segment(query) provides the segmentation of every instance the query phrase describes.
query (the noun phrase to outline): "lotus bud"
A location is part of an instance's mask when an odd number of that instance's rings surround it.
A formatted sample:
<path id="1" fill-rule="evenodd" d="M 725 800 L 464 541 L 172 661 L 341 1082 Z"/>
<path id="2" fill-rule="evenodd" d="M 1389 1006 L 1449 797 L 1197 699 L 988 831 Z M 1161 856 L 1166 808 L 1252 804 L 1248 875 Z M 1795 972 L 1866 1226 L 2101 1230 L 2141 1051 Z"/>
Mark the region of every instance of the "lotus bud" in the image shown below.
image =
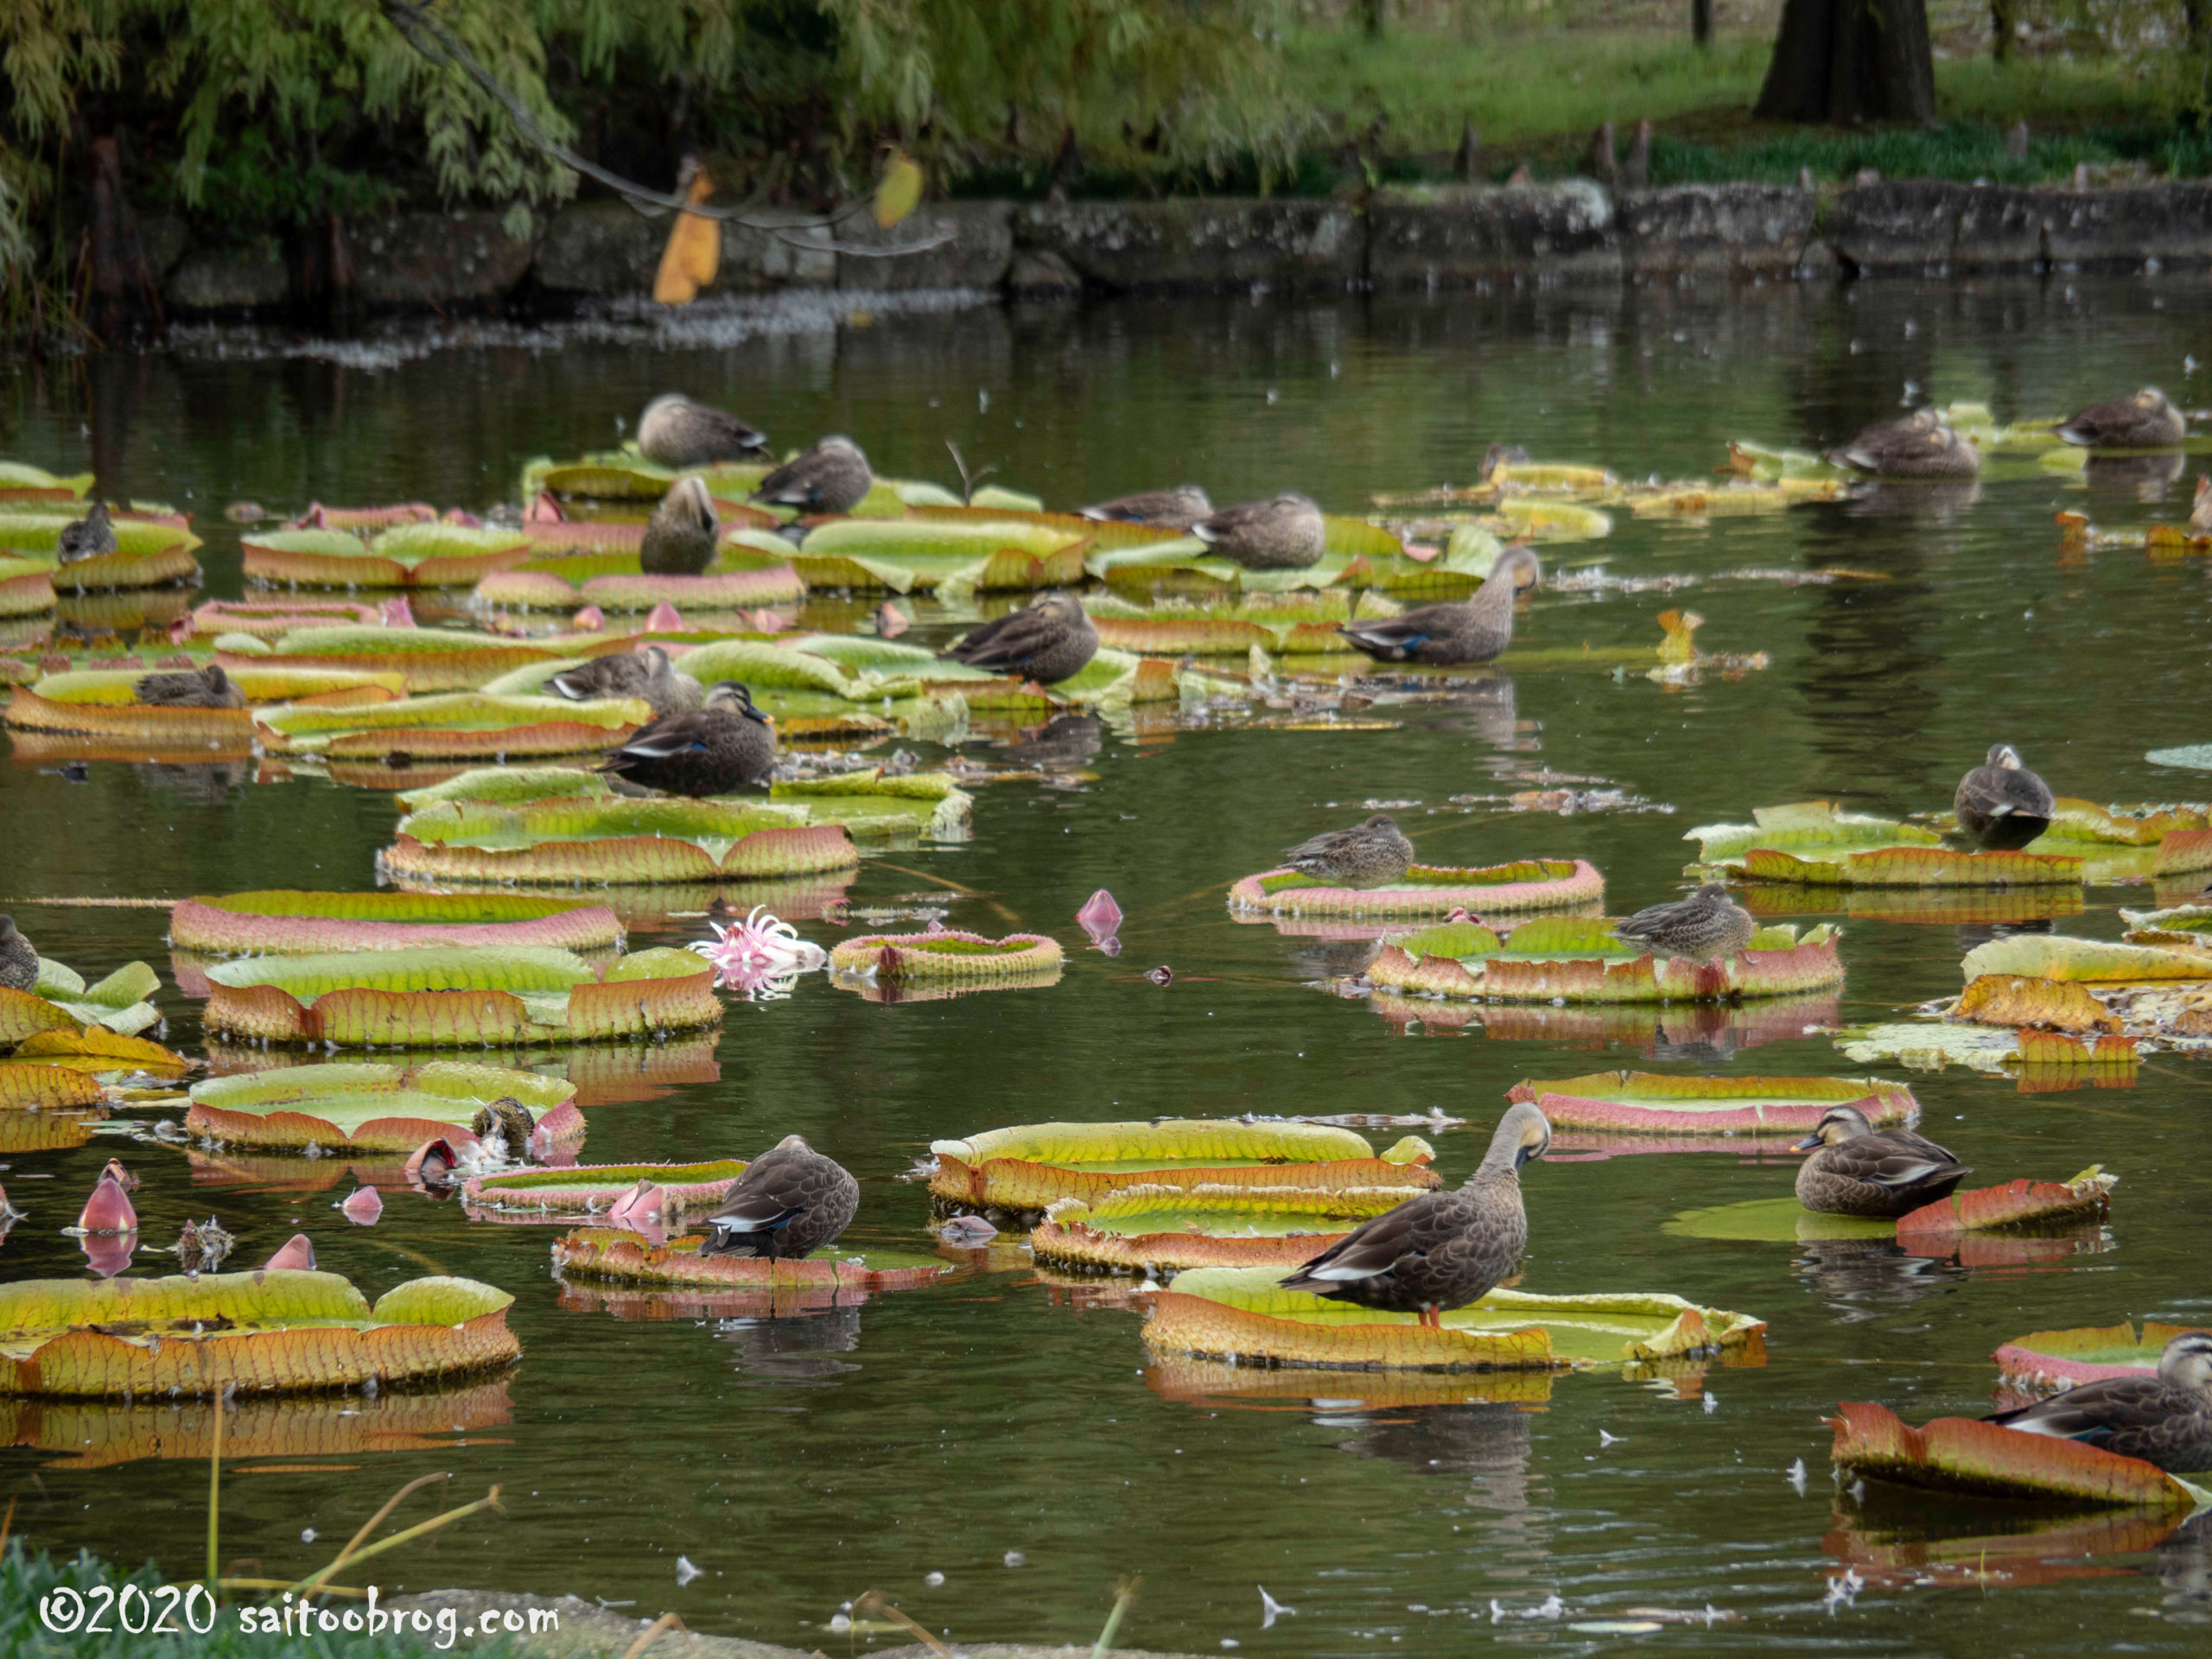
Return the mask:
<path id="1" fill-rule="evenodd" d="M 326 508 L 318 501 L 310 503 L 308 508 L 288 524 L 287 529 L 318 529 L 326 527 Z"/>
<path id="2" fill-rule="evenodd" d="M 130 1173 L 118 1159 L 110 1159 L 105 1167 L 103 1174 L 112 1179 L 127 1192 L 138 1190 L 142 1184 L 139 1178 Z"/>
<path id="3" fill-rule="evenodd" d="M 454 1148 L 447 1139 L 441 1137 L 426 1141 L 411 1154 L 405 1164 L 404 1173 L 409 1180 L 424 1185 L 440 1185 L 447 1184 L 460 1160 Z"/>
<path id="4" fill-rule="evenodd" d="M 666 1204 L 665 1191 L 648 1179 L 641 1178 L 633 1188 L 615 1201 L 609 1211 L 608 1219 L 613 1225 L 640 1227 L 660 1221 Z"/>
<path id="5" fill-rule="evenodd" d="M 571 628 L 577 632 L 598 632 L 604 629 L 606 620 L 604 613 L 597 605 L 588 605 L 577 611 L 571 620 Z"/>
<path id="6" fill-rule="evenodd" d="M 373 1185 L 365 1185 L 358 1189 L 339 1206 L 348 1220 L 358 1225 L 368 1226 L 375 1224 L 383 1212 L 383 1202 L 378 1191 Z"/>
<path id="7" fill-rule="evenodd" d="M 997 1236 L 999 1229 L 980 1215 L 964 1214 L 950 1217 L 939 1230 L 939 1236 L 945 1243 L 964 1246 L 981 1246 Z"/>
<path id="8" fill-rule="evenodd" d="M 308 1237 L 304 1233 L 294 1235 L 263 1264 L 261 1271 L 314 1270 L 316 1265 L 315 1251 Z"/>
<path id="9" fill-rule="evenodd" d="M 383 626 L 396 628 L 415 628 L 417 625 L 409 601 L 404 594 L 383 601 L 378 610 Z"/>
<path id="10" fill-rule="evenodd" d="M 103 1173 L 80 1213 L 77 1225 L 85 1234 L 117 1236 L 136 1232 L 138 1226 L 137 1217 L 125 1191 L 111 1173 Z"/>
<path id="11" fill-rule="evenodd" d="M 525 524 L 547 524 L 565 522 L 566 515 L 558 500 L 551 493 L 541 491 L 535 497 L 524 512 L 524 520 Z"/>
<path id="12" fill-rule="evenodd" d="M 906 631 L 911 625 L 907 615 L 887 600 L 878 607 L 874 617 L 877 636 L 886 639 L 894 639 Z"/>
<path id="13" fill-rule="evenodd" d="M 647 632 L 684 632 L 690 630 L 677 609 L 670 602 L 664 601 L 656 604 L 645 620 L 643 630 Z"/>
<path id="14" fill-rule="evenodd" d="M 80 1238 L 79 1243 L 91 1270 L 103 1278 L 113 1278 L 130 1268 L 135 1244 L 135 1234 L 118 1237 L 102 1236 Z"/>
<path id="15" fill-rule="evenodd" d="M 1156 985 L 1165 987 L 1172 982 L 1174 976 L 1172 968 L 1168 965 L 1163 964 L 1144 972 L 1143 978 Z"/>
<path id="16" fill-rule="evenodd" d="M 790 626 L 787 619 L 773 609 L 763 607 L 749 613 L 749 618 L 755 630 L 764 633 L 773 634 L 780 633 Z"/>
<path id="17" fill-rule="evenodd" d="M 1102 888 L 1094 893 L 1076 914 L 1076 918 L 1086 933 L 1092 945 L 1106 951 L 1110 955 L 1117 953 L 1118 944 L 1114 939 L 1124 914 L 1109 890 Z"/>

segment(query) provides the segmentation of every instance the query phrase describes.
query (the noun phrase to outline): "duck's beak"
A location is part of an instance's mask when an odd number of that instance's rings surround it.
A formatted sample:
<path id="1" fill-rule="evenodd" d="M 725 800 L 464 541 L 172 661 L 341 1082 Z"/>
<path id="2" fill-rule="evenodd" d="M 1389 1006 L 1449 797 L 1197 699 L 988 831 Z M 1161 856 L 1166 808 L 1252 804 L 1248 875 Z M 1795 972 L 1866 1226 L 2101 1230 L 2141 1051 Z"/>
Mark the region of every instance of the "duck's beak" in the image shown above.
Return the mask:
<path id="1" fill-rule="evenodd" d="M 1824 1144 L 1820 1136 L 1815 1133 L 1792 1145 L 1789 1149 L 1797 1152 L 1808 1152 L 1817 1148 Z"/>

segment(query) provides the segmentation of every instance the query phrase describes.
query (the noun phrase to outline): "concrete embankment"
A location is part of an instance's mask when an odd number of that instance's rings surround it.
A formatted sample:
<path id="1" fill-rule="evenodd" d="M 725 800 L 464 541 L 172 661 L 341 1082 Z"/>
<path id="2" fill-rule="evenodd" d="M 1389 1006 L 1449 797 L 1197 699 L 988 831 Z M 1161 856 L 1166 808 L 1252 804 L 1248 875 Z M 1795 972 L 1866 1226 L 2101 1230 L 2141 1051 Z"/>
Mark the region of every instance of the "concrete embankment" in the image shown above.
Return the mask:
<path id="1" fill-rule="evenodd" d="M 797 214 L 723 227 L 721 273 L 710 293 L 991 289 L 1030 299 L 1095 292 L 1343 291 L 1648 282 L 1846 279 L 1862 276 L 2156 270 L 2212 265 L 2212 181 L 2077 190 L 1921 181 L 1872 183 L 1836 192 L 1740 182 L 1610 191 L 1587 181 L 1516 186 L 1390 188 L 1356 200 L 1195 198 L 1060 204 L 953 201 L 925 205 L 893 231 L 840 226 L 835 236 Z M 556 314 L 649 290 L 667 227 L 614 201 L 588 201 L 539 218 L 528 237 L 510 234 L 499 213 L 406 213 L 353 229 L 356 298 L 369 310 Z M 179 224 L 149 223 L 144 238 L 171 310 L 182 316 L 244 317 L 282 312 L 290 299 L 287 264 L 276 246 L 194 246 Z M 886 258 L 881 252 L 920 243 L 926 249 Z"/>

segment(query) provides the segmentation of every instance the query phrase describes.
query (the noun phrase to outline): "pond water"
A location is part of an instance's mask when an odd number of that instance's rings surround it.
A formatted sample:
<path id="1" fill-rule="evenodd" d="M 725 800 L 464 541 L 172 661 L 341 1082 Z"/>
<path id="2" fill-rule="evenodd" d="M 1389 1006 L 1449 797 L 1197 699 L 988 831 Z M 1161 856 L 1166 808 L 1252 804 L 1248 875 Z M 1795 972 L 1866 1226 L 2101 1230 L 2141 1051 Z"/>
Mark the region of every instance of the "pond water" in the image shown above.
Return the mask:
<path id="1" fill-rule="evenodd" d="M 1405 1403 L 1358 1375 L 1320 1399 L 1196 1386 L 1147 1358 L 1128 1281 L 1053 1285 L 1007 1249 L 936 1286 L 791 1319 L 726 1319 L 563 1289 L 549 1272 L 546 1229 L 483 1224 L 404 1189 L 368 1230 L 333 1210 L 351 1179 L 192 1166 L 180 1149 L 110 1141 L 6 1159 L 7 1193 L 30 1211 L 0 1249 L 0 1277 L 81 1274 L 65 1223 L 111 1150 L 137 1167 L 147 1244 L 212 1211 L 256 1262 L 296 1229 L 369 1294 L 433 1270 L 511 1289 L 520 1367 L 373 1427 L 305 1404 L 226 1481 L 223 1550 L 280 1578 L 311 1570 L 404 1480 L 449 1469 L 455 1503 L 499 1484 L 506 1510 L 379 1562 L 385 1592 L 448 1585 L 581 1593 L 710 1630 L 814 1648 L 842 1603 L 874 1586 L 952 1641 L 1093 1639 L 1124 1574 L 1144 1579 L 1119 1641 L 1151 1649 L 1320 1656 L 1463 1649 L 1479 1637 L 1595 1653 L 1624 1638 L 1567 1626 L 1649 1607 L 1717 1612 L 1638 1639 L 1652 1649 L 1923 1653 L 2202 1652 L 2212 1560 L 2203 1537 L 2088 1526 L 2024 1546 L 2021 1512 L 1836 1492 L 1821 1417 L 1844 1398 L 1887 1401 L 1912 1420 L 1990 1410 L 1993 1349 L 2024 1332 L 2151 1318 L 2212 1320 L 2207 1255 L 2212 1065 L 2162 1054 L 2126 1088 L 2036 1094 L 1961 1070 L 1911 1077 L 1931 1133 L 1989 1179 L 2119 1171 L 2109 1235 L 2077 1253 L 1992 1267 L 1852 1247 L 1713 1242 L 1662 1233 L 1676 1211 L 1789 1193 L 1793 1159 L 1746 1149 L 1552 1159 L 1527 1170 L 1527 1288 L 1666 1290 L 1769 1321 L 1767 1364 L 1642 1381 L 1599 1370 L 1531 1391 L 1467 1376 L 1453 1403 Z M 1684 1012 L 1589 1031 L 1412 1018 L 1319 988 L 1347 950 L 1229 917 L 1224 889 L 1291 842 L 1389 802 L 1432 861 L 1583 856 L 1604 870 L 1616 914 L 1681 892 L 1686 828 L 1808 798 L 1889 813 L 1937 808 L 1993 741 L 2012 741 L 2061 792 L 2107 802 L 2203 798 L 2212 779 L 2148 764 L 2145 750 L 2206 740 L 2212 595 L 2204 559 L 2064 552 L 2051 515 L 2074 505 L 2114 526 L 2185 515 L 2186 477 L 2153 499 L 2014 467 L 1963 503 L 1919 492 L 1700 525 L 1620 519 L 1610 540 L 1559 548 L 1550 567 L 1696 578 L 1683 592 L 1539 593 L 1521 623 L 1526 646 L 1656 643 L 1659 610 L 1694 604 L 1707 649 L 1769 654 L 1765 669 L 1679 687 L 1587 668 L 1526 666 L 1357 731 L 1236 721 L 1104 730 L 1077 787 L 984 786 L 970 840 L 868 858 L 851 902 L 939 904 L 950 925 L 1054 931 L 1102 885 L 1128 912 L 1118 959 L 1077 949 L 1056 988 L 881 1006 L 808 978 L 789 1001 L 732 1007 L 718 1041 L 663 1058 L 588 1112 L 592 1162 L 749 1155 L 797 1130 L 861 1177 L 856 1243 L 929 1250 L 927 1191 L 901 1179 L 936 1138 L 1020 1122 L 1229 1113 L 1447 1112 L 1471 1126 L 1431 1135 L 1448 1182 L 1472 1168 L 1513 1083 L 1620 1067 L 1743 1074 L 1852 1073 L 1820 1026 L 1878 1019 L 1959 987 L 1960 927 L 1850 918 L 1846 989 L 1763 1043 Z M 956 311 L 678 350 L 632 343 L 491 344 L 376 367 L 210 350 L 10 367 L 0 377 L 0 453 L 69 472 L 99 460 L 105 487 L 194 511 L 211 595 L 240 591 L 230 501 L 495 505 L 530 456 L 607 445 L 651 394 L 675 386 L 741 410 L 785 442 L 849 431 L 887 474 L 949 477 L 944 440 L 1058 505 L 1191 477 L 1227 501 L 1295 486 L 1352 512 L 1373 493 L 1467 479 L 1492 438 L 1637 476 L 1709 474 L 1732 436 L 1812 448 L 1923 395 L 2049 416 L 2149 381 L 2190 402 L 2187 354 L 2212 358 L 2212 295 L 2193 281 L 2057 279 L 1294 302 L 1265 299 Z M 0 771 L 0 900 L 46 953 L 97 974 L 137 957 L 162 968 L 169 1041 L 204 1054 L 196 1007 L 170 985 L 162 911 L 48 901 L 369 885 L 397 814 L 390 792 L 270 775 L 97 760 L 81 784 L 21 752 Z M 207 1474 L 189 1412 L 0 1408 L 15 1529 L 38 1545 L 190 1573 L 202 1548 Z M 1617 787 L 1665 810 L 1550 814 L 1450 803 L 1557 785 Z M 2145 887 L 2107 887 L 2061 928 L 2113 938 Z M 646 912 L 633 940 L 681 944 L 702 925 Z M 1722 573 L 1838 569 L 1870 575 L 1813 586 Z M 1843 1561 L 1870 1580 L 1853 1602 L 1823 1604 Z M 948 639 L 957 625 L 923 605 L 912 639 Z M 1294 1612 L 1263 1630 L 1261 1586 Z M 1521 1618 L 1556 1594 L 1566 1619 Z"/>

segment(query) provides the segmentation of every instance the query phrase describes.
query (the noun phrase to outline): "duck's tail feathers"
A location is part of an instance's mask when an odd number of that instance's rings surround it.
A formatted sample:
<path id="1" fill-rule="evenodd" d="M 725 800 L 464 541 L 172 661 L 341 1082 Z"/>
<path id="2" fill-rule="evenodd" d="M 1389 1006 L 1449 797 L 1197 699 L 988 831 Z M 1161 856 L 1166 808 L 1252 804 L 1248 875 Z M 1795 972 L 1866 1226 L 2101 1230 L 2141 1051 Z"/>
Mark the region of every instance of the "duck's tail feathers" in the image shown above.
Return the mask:
<path id="1" fill-rule="evenodd" d="M 1358 650 L 1381 661 L 1408 661 L 1429 637 L 1427 633 L 1394 629 L 1385 623 L 1357 626 L 1339 624 L 1338 632 Z"/>

